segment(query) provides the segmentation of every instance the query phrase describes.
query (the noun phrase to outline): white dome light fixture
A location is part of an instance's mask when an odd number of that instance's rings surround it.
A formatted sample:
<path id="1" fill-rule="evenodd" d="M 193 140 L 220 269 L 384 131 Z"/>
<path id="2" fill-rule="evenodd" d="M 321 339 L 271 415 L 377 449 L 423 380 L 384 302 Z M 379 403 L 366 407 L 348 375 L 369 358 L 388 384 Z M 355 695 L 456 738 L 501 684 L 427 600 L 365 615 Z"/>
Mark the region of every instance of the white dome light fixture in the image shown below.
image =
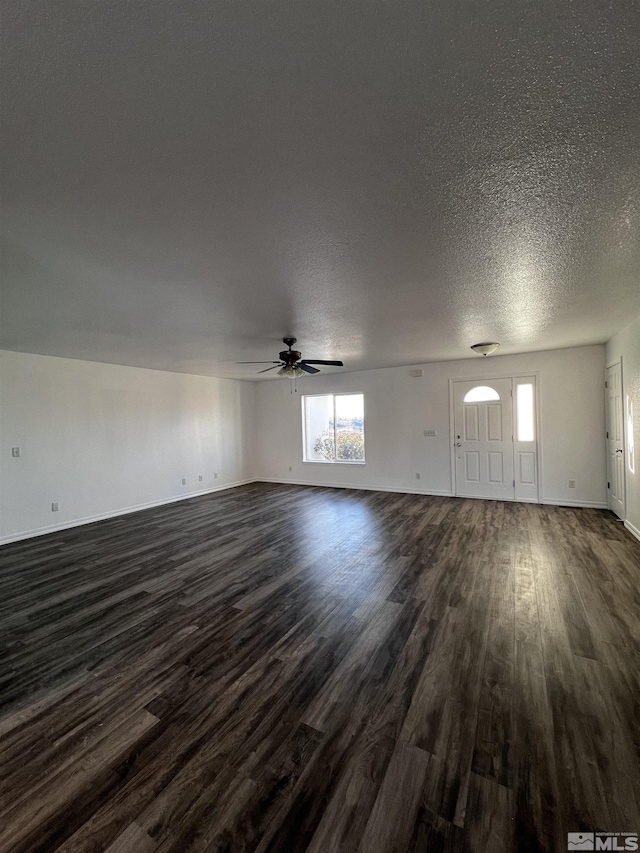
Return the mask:
<path id="1" fill-rule="evenodd" d="M 495 342 L 483 342 L 471 346 L 471 349 L 478 354 L 486 356 L 494 352 L 500 345 L 499 343 Z"/>

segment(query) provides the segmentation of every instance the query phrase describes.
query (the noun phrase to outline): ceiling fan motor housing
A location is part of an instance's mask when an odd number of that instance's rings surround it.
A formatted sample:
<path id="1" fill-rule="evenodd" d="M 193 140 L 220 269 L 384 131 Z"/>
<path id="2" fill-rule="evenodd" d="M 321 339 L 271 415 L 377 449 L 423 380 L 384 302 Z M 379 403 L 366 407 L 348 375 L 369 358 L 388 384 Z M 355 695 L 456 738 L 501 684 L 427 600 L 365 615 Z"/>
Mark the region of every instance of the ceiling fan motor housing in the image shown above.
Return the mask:
<path id="1" fill-rule="evenodd" d="M 301 352 L 293 350 L 291 350 L 292 345 L 295 344 L 297 339 L 294 337 L 283 338 L 283 341 L 290 349 L 279 353 L 280 360 L 288 364 L 293 364 L 301 358 Z"/>
<path id="2" fill-rule="evenodd" d="M 287 350 L 279 353 L 279 359 L 287 363 L 294 363 L 298 361 L 301 357 L 301 352 L 293 350 Z"/>

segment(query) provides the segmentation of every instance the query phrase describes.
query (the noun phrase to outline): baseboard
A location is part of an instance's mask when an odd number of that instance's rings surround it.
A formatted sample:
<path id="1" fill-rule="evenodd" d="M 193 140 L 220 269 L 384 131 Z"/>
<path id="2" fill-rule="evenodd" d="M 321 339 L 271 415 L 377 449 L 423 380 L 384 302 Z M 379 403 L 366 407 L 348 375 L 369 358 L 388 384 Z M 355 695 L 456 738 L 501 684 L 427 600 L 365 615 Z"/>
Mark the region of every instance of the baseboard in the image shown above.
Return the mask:
<path id="1" fill-rule="evenodd" d="M 640 529 L 637 528 L 627 520 L 625 520 L 624 523 L 625 528 L 636 538 L 640 541 Z"/>
<path id="2" fill-rule="evenodd" d="M 352 489 L 434 496 L 457 497 L 452 491 L 448 490 L 401 488 L 382 486 L 359 485 L 331 482 L 312 482 L 292 479 L 259 477 L 255 481 L 260 482 L 319 487 Z M 523 503 L 539 503 L 558 506 L 565 506 L 583 508 L 607 509 L 607 503 L 579 501 L 568 501 L 561 499 L 542 499 L 541 501 L 525 500 L 516 502 Z"/>
<path id="3" fill-rule="evenodd" d="M 30 530 L 0 538 L 0 546 L 65 530 L 132 513 L 202 496 L 255 482 L 262 482 L 289 485 L 311 486 L 322 488 L 335 488 L 431 496 L 454 497 L 450 490 L 441 490 L 361 485 L 338 483 L 311 482 L 293 479 L 256 477 L 230 483 L 219 486 L 169 498 L 137 505 L 40 528 Z M 550 505 L 585 508 L 608 509 L 607 503 L 592 502 L 566 501 L 559 499 L 545 499 L 539 503 Z M 640 531 L 629 522 L 625 521 L 625 527 L 640 541 Z"/>
<path id="4" fill-rule="evenodd" d="M 376 486 L 349 484 L 330 482 L 312 482 L 300 480 L 277 478 L 258 477 L 255 482 L 273 483 L 287 485 L 295 485 L 326 488 L 335 488 L 384 492 L 421 495 L 450 497 L 454 496 L 451 491 L 424 489 L 403 488 L 383 486 Z"/>
<path id="5" fill-rule="evenodd" d="M 545 498 L 540 501 L 541 504 L 567 507 L 605 509 L 609 509 L 606 502 L 595 502 L 558 499 L 551 499 Z"/>
<path id="6" fill-rule="evenodd" d="M 255 482 L 256 477 L 219 486 L 169 498 L 128 507 L 79 519 L 67 521 L 59 524 L 30 530 L 0 538 L 0 545 L 7 544 L 73 528 L 124 515 L 189 499 Z"/>

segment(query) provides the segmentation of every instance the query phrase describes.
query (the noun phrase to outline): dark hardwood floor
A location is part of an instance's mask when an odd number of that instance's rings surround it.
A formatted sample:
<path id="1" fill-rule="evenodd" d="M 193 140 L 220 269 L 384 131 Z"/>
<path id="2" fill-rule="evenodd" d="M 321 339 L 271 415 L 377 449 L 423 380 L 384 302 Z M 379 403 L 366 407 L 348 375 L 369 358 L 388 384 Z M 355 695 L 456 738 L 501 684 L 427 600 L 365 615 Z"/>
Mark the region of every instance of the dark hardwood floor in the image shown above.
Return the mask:
<path id="1" fill-rule="evenodd" d="M 386 853 L 567 849 L 567 830 L 640 831 L 640 544 L 607 512 L 532 505 L 256 484 L 2 547 L 0 554 L 1 671 L 0 766 L 0 851 L 163 851 L 258 851 L 262 853 Z"/>

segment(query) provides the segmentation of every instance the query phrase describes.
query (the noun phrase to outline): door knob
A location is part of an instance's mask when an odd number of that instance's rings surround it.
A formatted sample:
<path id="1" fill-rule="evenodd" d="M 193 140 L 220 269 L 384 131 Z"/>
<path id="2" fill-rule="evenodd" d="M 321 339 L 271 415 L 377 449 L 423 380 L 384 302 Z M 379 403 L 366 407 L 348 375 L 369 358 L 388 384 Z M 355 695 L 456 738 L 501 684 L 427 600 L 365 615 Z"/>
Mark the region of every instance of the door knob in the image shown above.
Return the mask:
<path id="1" fill-rule="evenodd" d="M 616 453 L 623 453 L 623 450 L 621 449 L 616 449 Z"/>
<path id="2" fill-rule="evenodd" d="M 457 442 L 455 446 L 458 447 L 462 446 L 461 445 L 461 442 Z"/>

